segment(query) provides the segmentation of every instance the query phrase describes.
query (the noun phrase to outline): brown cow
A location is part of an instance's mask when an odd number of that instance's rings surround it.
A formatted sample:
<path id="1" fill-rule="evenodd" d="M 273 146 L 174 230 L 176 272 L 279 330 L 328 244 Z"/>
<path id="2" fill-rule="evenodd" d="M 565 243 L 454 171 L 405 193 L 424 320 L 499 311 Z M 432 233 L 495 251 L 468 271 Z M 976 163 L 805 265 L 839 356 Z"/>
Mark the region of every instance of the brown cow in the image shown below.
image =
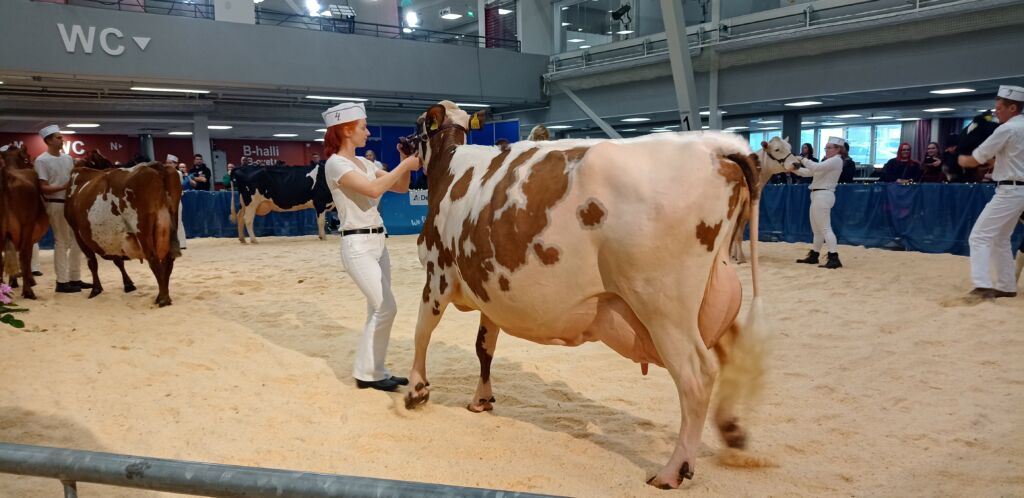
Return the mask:
<path id="1" fill-rule="evenodd" d="M 179 176 L 175 169 L 158 162 L 151 162 L 137 165 L 127 169 L 113 169 L 102 171 L 79 166 L 72 170 L 70 186 L 65 207 L 65 215 L 86 258 L 93 278 L 93 287 L 89 297 L 94 297 L 103 291 L 98 275 L 97 256 L 113 261 L 121 272 L 125 293 L 136 289 L 124 268 L 124 261 L 131 259 L 146 260 L 157 279 L 159 293 L 155 302 L 162 307 L 171 304 L 168 288 L 175 257 L 181 256 L 177 232 L 178 210 L 182 191 Z"/>
<path id="2" fill-rule="evenodd" d="M 23 277 L 22 298 L 36 299 L 32 287 L 36 284 L 30 269 L 33 244 L 37 243 L 45 234 L 49 227 L 49 221 L 42 203 L 38 176 L 31 166 L 31 160 L 24 148 L 9 148 L 0 153 L 0 277 L 5 273 L 10 277 L 12 286 L 17 286 L 16 277 L 20 273 Z M 7 252 L 7 262 L 4 261 L 4 252 Z"/>

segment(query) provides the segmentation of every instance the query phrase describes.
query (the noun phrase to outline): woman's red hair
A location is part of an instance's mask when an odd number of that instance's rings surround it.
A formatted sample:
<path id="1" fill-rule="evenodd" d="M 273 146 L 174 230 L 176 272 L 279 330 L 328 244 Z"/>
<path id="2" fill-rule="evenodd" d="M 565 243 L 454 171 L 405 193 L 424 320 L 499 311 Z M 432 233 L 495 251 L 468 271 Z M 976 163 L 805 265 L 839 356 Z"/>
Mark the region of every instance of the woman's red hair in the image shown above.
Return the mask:
<path id="1" fill-rule="evenodd" d="M 328 159 L 340 150 L 341 146 L 346 139 L 344 135 L 354 133 L 359 122 L 359 120 L 334 125 L 328 128 L 324 136 L 324 158 Z"/>

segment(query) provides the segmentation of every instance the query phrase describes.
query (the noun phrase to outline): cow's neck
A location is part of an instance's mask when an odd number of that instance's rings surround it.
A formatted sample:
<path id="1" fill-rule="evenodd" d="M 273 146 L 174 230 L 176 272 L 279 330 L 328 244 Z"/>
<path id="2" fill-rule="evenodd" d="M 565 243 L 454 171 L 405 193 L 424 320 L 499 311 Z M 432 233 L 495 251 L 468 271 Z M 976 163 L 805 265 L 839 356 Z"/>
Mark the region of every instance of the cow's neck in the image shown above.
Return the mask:
<path id="1" fill-rule="evenodd" d="M 450 168 L 450 164 L 456 148 L 466 142 L 466 135 L 464 131 L 456 128 L 449 128 L 438 133 L 434 140 L 438 144 L 435 148 L 432 143 L 433 152 L 428 165 L 428 191 L 437 189 L 431 187 L 437 186 L 439 182 L 447 183 L 451 180 L 442 180 L 451 175 Z M 438 195 L 444 195 L 443 191 Z"/>

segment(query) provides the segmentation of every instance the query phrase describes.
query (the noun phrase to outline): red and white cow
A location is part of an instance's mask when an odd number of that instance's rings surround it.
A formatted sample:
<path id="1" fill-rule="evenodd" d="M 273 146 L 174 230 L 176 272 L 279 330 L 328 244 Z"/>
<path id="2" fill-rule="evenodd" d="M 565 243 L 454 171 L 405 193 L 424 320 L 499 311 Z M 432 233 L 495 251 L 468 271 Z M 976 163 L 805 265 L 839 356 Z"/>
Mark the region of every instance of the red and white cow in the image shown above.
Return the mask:
<path id="1" fill-rule="evenodd" d="M 727 446 L 743 448 L 746 436 L 734 412 L 741 393 L 753 391 L 761 374 L 761 355 L 753 318 L 759 315 L 756 242 L 752 248 L 754 296 L 750 322 L 742 330 L 736 318 L 741 304 L 741 284 L 728 259 L 728 247 L 741 214 L 757 195 L 758 160 L 741 136 L 724 133 L 661 134 L 626 140 L 570 140 L 516 143 L 508 152 L 494 147 L 464 145 L 471 117 L 450 102 L 441 102 L 420 118 L 418 140 L 428 177 L 428 214 L 418 245 L 427 274 L 415 334 L 415 353 L 406 405 L 409 409 L 429 399 L 425 354 L 431 334 L 449 303 L 462 311 L 480 310 L 481 318 L 476 344 L 482 374 L 469 409 L 476 412 L 494 408 L 489 370 L 499 330 L 537 343 L 572 346 L 600 340 L 624 357 L 640 363 L 645 374 L 649 362 L 667 368 L 677 387 L 682 413 L 681 432 L 670 460 L 648 483 L 658 487 L 678 487 L 682 479 L 692 477 L 710 396 L 720 366 L 724 369 L 715 421 Z M 758 212 L 752 210 L 751 229 L 756 241 Z"/>
<path id="2" fill-rule="evenodd" d="M 30 270 L 32 246 L 44 236 L 49 227 L 49 220 L 46 214 L 41 195 L 38 176 L 32 168 L 32 162 L 26 148 L 6 147 L 0 153 L 0 282 L 5 273 L 13 287 L 17 285 L 16 276 L 22 275 L 22 298 L 35 299 L 33 288 L 35 281 Z"/>
<path id="3" fill-rule="evenodd" d="M 786 171 L 792 171 L 786 165 L 793 165 L 798 161 L 792 154 L 788 138 L 782 139 L 774 136 L 770 141 L 762 142 L 762 147 L 756 154 L 762 167 L 756 185 L 757 195 L 751 205 L 750 210 L 759 210 L 760 194 L 772 175 Z M 744 230 L 750 219 L 750 214 L 745 211 L 740 223 L 734 235 L 731 250 L 731 257 L 737 263 L 745 263 L 747 260 L 742 248 Z"/>

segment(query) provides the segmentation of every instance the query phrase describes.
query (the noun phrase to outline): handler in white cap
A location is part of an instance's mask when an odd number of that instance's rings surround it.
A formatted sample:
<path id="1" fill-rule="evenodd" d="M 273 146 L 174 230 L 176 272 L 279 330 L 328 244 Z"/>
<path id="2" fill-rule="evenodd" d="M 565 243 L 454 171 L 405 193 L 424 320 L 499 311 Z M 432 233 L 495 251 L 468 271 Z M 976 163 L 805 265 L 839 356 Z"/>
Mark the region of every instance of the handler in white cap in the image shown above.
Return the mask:
<path id="1" fill-rule="evenodd" d="M 1001 124 L 992 135 L 974 150 L 972 155 L 959 155 L 958 163 L 965 168 L 972 168 L 995 161 L 991 179 L 997 183 L 995 195 L 985 207 L 974 225 L 969 240 L 970 248 L 971 278 L 975 287 L 970 293 L 970 297 L 986 299 L 1017 296 L 1017 290 L 1011 236 L 1018 219 L 1024 211 L 1024 118 L 1021 114 L 1024 103 L 1024 87 L 1004 85 L 999 88 L 995 106 L 995 114 Z M 994 283 L 992 276 L 993 269 L 996 275 Z"/>
<path id="2" fill-rule="evenodd" d="M 845 140 L 838 137 L 830 137 L 825 148 L 825 159 L 819 163 L 806 158 L 800 158 L 800 164 L 805 167 L 792 171 L 797 175 L 814 178 L 809 186 L 811 193 L 810 222 L 813 233 L 813 247 L 805 258 L 796 261 L 799 263 L 818 264 L 823 243 L 828 247 L 827 262 L 818 267 L 833 269 L 842 267 L 837 250 L 837 239 L 831 227 L 831 210 L 835 203 L 835 189 L 841 175 L 843 167 L 842 153 Z"/>
<path id="3" fill-rule="evenodd" d="M 56 293 L 72 293 L 79 292 L 84 288 L 92 288 L 92 284 L 82 282 L 80 274 L 81 252 L 73 233 L 64 215 L 64 204 L 73 164 L 73 159 L 62 151 L 63 137 L 57 125 L 49 125 L 38 132 L 47 147 L 47 151 L 39 155 L 34 162 L 34 168 L 39 178 L 41 191 L 55 240 L 54 251 L 54 262 L 56 277 Z"/>
<path id="4" fill-rule="evenodd" d="M 181 201 L 179 201 L 177 235 L 179 243 L 179 247 L 182 249 L 186 249 L 186 238 L 182 215 L 183 210 Z M 164 165 L 173 168 L 179 175 L 179 181 L 184 181 L 184 175 L 178 168 L 179 158 L 172 154 L 167 154 Z"/>
<path id="5" fill-rule="evenodd" d="M 409 383 L 406 378 L 393 376 L 385 366 L 385 358 L 391 330 L 397 311 L 397 305 L 391 289 L 391 273 L 389 257 L 385 244 L 385 232 L 382 219 L 377 207 L 381 196 L 387 191 L 403 193 L 408 191 L 411 172 L 420 168 L 420 160 L 417 156 L 403 157 L 401 163 L 390 172 L 386 172 L 368 160 L 356 156 L 355 149 L 365 146 L 369 133 L 366 127 L 366 114 L 362 103 L 345 103 L 329 109 L 322 114 L 327 128 L 324 138 L 324 151 L 328 158 L 325 165 L 326 179 L 339 214 L 341 241 L 341 257 L 344 269 L 368 299 L 368 316 L 357 348 L 353 371 L 357 387 L 391 391 Z"/>

